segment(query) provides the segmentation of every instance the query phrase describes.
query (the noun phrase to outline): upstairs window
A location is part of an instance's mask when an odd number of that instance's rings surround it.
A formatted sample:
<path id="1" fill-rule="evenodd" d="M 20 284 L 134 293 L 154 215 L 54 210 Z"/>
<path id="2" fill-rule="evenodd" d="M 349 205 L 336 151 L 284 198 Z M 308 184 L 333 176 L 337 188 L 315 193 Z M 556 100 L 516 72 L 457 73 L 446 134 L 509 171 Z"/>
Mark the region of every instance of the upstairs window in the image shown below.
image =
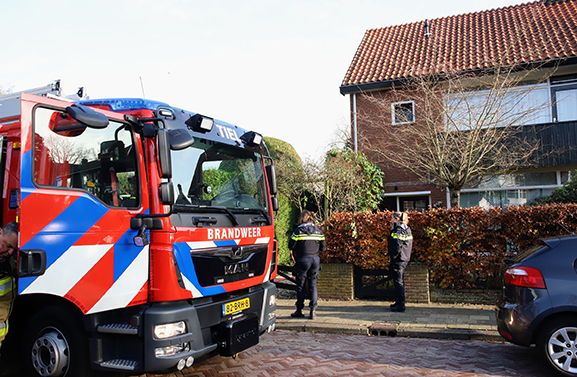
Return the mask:
<path id="1" fill-rule="evenodd" d="M 551 103 L 547 84 L 535 84 L 506 88 L 499 90 L 481 90 L 451 94 L 445 97 L 446 112 L 445 116 L 447 125 L 451 130 L 470 130 L 479 128 L 502 127 L 547 123 L 551 121 Z"/>
<path id="2" fill-rule="evenodd" d="M 573 121 L 577 120 L 577 75 L 575 74 L 569 75 L 555 76 L 551 78 L 551 89 L 553 101 L 553 122 Z"/>
<path id="3" fill-rule="evenodd" d="M 414 108 L 414 101 L 408 101 L 406 102 L 400 102 L 392 104 L 392 122 L 394 125 L 401 124 L 412 123 L 415 121 Z"/>

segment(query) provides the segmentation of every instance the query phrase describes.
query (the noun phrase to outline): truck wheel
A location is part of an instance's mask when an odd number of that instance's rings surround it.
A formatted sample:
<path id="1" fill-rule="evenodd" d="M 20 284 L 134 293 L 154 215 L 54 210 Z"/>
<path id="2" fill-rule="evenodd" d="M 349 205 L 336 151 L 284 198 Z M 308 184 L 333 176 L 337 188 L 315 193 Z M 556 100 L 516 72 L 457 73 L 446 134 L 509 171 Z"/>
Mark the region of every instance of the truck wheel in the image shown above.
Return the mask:
<path id="1" fill-rule="evenodd" d="M 538 351 L 541 357 L 550 370 L 562 375 L 569 376 L 577 376 L 577 318 L 573 317 L 562 317 L 554 319 L 543 326 L 538 335 L 537 342 Z"/>
<path id="2" fill-rule="evenodd" d="M 84 330 L 81 325 L 80 321 L 62 307 L 49 307 L 41 310 L 33 316 L 27 326 L 24 348 L 25 363 L 24 367 L 29 376 L 56 377 L 92 377 L 96 375 L 90 368 L 90 361 L 88 357 L 88 347 Z"/>

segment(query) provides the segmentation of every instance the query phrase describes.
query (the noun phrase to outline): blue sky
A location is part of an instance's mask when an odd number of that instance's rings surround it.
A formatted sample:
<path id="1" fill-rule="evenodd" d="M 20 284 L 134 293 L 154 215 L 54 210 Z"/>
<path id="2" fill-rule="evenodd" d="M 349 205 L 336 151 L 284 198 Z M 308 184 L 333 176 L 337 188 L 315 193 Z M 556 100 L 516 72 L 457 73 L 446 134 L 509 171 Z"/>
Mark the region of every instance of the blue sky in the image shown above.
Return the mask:
<path id="1" fill-rule="evenodd" d="M 291 143 L 302 158 L 318 159 L 336 137 L 337 129 L 348 127 L 349 98 L 339 94 L 339 86 L 366 30 L 524 3 L 510 0 L 416 0 L 410 1 L 370 0 L 341 1 L 301 0 L 202 0 L 102 0 L 89 2 L 76 0 L 0 0 L 4 35 L 0 60 L 0 87 L 18 91 L 46 85 L 60 78 L 65 93 L 70 94 L 83 86 L 90 98 L 127 97 L 144 97 L 220 119 Z"/>

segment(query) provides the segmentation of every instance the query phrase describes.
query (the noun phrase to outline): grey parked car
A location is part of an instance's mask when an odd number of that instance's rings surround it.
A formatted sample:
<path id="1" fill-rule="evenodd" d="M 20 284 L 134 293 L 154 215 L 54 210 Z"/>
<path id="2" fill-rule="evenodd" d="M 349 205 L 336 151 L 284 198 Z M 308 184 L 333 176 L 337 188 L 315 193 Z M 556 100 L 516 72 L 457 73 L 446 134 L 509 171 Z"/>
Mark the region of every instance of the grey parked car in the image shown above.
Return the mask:
<path id="1" fill-rule="evenodd" d="M 562 375 L 569 376 L 577 376 L 577 235 L 541 240 L 540 244 L 519 255 L 505 272 L 504 296 L 497 303 L 496 314 L 499 333 L 507 340 L 518 345 L 527 346 L 536 344 L 538 352 L 549 368 Z"/>

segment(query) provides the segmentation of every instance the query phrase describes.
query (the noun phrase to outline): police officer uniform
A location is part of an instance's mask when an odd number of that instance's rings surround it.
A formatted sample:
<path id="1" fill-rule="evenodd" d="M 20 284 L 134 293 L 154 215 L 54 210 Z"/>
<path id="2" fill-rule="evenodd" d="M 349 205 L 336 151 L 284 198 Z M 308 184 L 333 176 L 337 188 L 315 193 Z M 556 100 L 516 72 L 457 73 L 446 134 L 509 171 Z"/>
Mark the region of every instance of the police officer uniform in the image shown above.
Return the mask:
<path id="1" fill-rule="evenodd" d="M 391 233 L 388 239 L 388 254 L 390 257 L 390 272 L 394 284 L 396 301 L 391 307 L 391 311 L 397 311 L 401 312 L 405 311 L 404 271 L 410 259 L 413 241 L 411 229 L 405 224 L 395 222 Z"/>
<path id="2" fill-rule="evenodd" d="M 293 256 L 295 260 L 295 264 L 293 272 L 297 286 L 297 301 L 296 303 L 297 311 L 290 315 L 294 317 L 303 317 L 302 310 L 304 307 L 305 293 L 304 288 L 307 276 L 309 280 L 310 319 L 314 319 L 314 312 L 318 305 L 317 279 L 320 268 L 320 264 L 319 251 L 326 250 L 325 236 L 319 227 L 311 222 L 306 222 L 298 226 L 294 231 L 289 241 L 289 249 L 293 251 Z"/>

